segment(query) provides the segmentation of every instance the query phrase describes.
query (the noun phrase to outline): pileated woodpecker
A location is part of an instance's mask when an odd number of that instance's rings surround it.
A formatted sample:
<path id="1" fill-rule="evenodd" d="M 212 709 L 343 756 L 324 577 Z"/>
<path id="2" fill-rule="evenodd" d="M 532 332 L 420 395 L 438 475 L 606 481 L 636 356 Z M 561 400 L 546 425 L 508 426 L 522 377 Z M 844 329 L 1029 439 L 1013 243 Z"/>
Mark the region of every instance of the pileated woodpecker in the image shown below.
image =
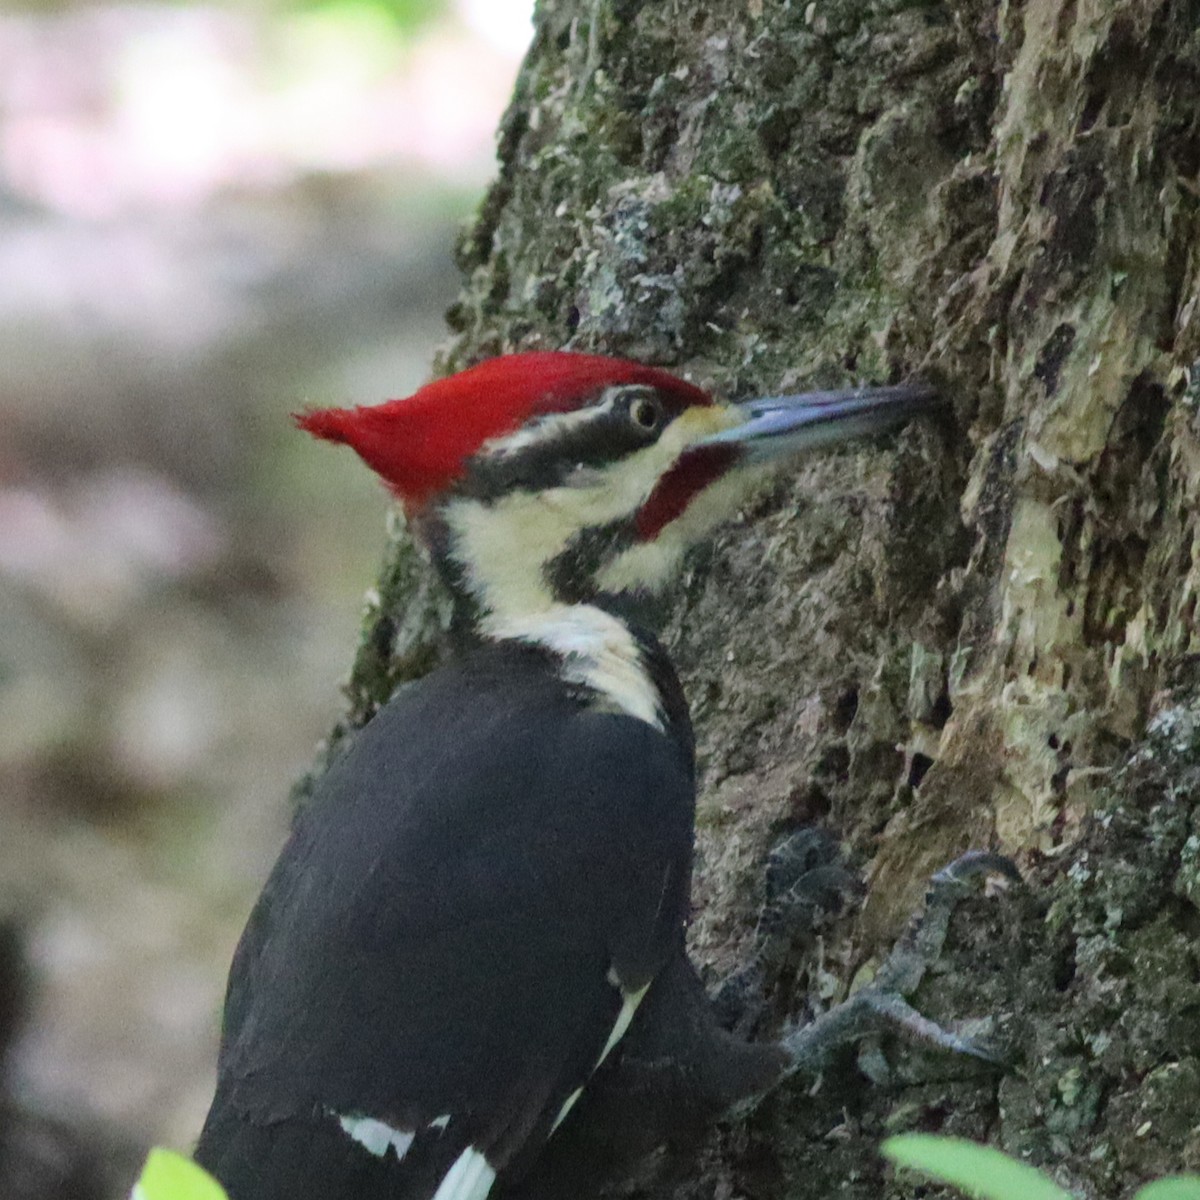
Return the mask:
<path id="1" fill-rule="evenodd" d="M 313 411 L 297 419 L 308 433 L 353 447 L 397 497 L 456 600 L 457 651 L 439 670 L 397 692 L 331 767 L 300 814 L 239 942 L 229 978 L 216 1095 L 195 1155 L 240 1200 L 484 1200 L 493 1187 L 521 1190 L 533 1164 L 570 1135 L 576 1101 L 595 1091 L 601 1142 L 609 1121 L 652 1149 L 664 1104 L 679 1116 L 708 1117 L 778 1081 L 803 1047 L 742 1043 L 719 1028 L 685 953 L 695 802 L 693 738 L 686 701 L 665 650 L 633 617 L 636 599 L 661 588 L 686 550 L 730 513 L 764 466 L 795 451 L 898 425 L 933 402 L 929 388 L 908 385 L 725 403 L 667 372 L 627 361 L 572 353 L 530 353 L 497 358 L 377 407 Z"/>

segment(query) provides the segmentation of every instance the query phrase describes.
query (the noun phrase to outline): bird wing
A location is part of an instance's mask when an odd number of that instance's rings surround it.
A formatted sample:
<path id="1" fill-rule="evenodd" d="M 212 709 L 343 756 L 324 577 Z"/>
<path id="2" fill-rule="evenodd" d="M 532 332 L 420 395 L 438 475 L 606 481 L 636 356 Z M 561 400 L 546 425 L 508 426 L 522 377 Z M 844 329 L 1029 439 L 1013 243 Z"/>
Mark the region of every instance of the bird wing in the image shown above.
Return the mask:
<path id="1" fill-rule="evenodd" d="M 416 686 L 383 709 L 326 777 L 304 811 L 247 928 L 231 974 L 216 1108 L 263 1125 L 305 1118 L 336 1122 L 366 1149 L 408 1165 L 437 1160 L 442 1200 L 466 1200 L 486 1193 L 492 1173 L 544 1142 L 632 1017 L 637 1002 L 681 936 L 688 898 L 694 796 L 690 756 L 661 732 L 631 717 L 589 710 L 562 687 L 510 671 L 491 689 L 447 671 Z M 434 744 L 412 732 L 429 731 L 433 713 L 438 719 Z"/>

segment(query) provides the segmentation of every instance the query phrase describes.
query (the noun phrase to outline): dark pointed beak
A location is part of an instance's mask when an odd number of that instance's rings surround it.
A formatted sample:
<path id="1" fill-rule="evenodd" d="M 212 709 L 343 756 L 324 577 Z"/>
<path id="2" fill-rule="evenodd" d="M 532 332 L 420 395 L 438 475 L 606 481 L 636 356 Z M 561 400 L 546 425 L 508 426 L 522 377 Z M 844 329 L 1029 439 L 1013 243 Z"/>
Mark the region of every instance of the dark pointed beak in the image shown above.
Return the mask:
<path id="1" fill-rule="evenodd" d="M 882 432 L 901 426 L 916 414 L 930 409 L 940 403 L 936 392 L 928 385 L 919 383 L 818 392 L 762 398 L 730 406 L 746 418 L 742 423 L 695 442 L 692 447 L 721 446 L 740 451 L 742 463 L 765 463 L 796 452 Z"/>

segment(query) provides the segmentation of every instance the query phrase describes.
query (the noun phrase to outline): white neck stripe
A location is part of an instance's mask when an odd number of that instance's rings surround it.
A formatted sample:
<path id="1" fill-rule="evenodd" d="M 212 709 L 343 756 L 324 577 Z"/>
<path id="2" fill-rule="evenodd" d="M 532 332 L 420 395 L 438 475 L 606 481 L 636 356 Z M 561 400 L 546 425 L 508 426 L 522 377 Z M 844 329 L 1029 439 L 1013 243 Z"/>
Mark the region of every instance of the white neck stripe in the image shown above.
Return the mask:
<path id="1" fill-rule="evenodd" d="M 481 627 L 485 636 L 498 640 L 511 639 L 547 647 L 563 659 L 562 677 L 596 691 L 604 706 L 640 719 L 663 731 L 665 724 L 661 695 L 646 670 L 641 648 L 627 627 L 615 617 L 594 606 L 556 604 L 541 612 L 505 617 L 494 615 L 485 618 Z"/>

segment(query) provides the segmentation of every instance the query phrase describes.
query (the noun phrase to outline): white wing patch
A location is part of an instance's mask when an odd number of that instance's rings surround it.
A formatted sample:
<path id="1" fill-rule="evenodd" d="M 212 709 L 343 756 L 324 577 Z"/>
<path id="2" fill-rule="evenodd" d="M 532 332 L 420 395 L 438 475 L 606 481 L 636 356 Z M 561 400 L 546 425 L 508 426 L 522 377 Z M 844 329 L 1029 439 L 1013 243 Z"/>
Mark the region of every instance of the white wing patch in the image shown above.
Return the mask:
<path id="1" fill-rule="evenodd" d="M 544 645 L 563 657 L 562 677 L 590 688 L 615 710 L 642 720 L 661 730 L 664 726 L 661 696 L 645 668 L 641 650 L 627 627 L 615 617 L 594 606 L 554 604 L 543 611 L 516 616 L 503 617 L 497 614 L 485 618 L 481 626 L 486 636 L 498 639 L 511 639 Z"/>
<path id="2" fill-rule="evenodd" d="M 622 991 L 622 1007 L 614 1023 L 613 1028 L 593 1070 L 598 1069 L 621 1038 L 626 1033 L 639 1006 L 649 988 L 649 983 L 634 992 L 625 991 L 620 985 L 614 969 L 610 968 L 607 981 Z M 582 1086 L 570 1094 L 564 1102 L 551 1128 L 551 1134 L 555 1131 L 568 1114 L 583 1092 Z"/>
<path id="3" fill-rule="evenodd" d="M 432 1200 L 485 1200 L 496 1177 L 496 1173 L 483 1154 L 469 1146 L 457 1159 L 443 1178 Z"/>
<path id="4" fill-rule="evenodd" d="M 638 990 L 633 992 L 622 991 L 623 1002 L 609 1037 L 600 1055 L 597 1066 L 601 1065 L 622 1036 L 627 1032 L 638 1007 L 645 996 L 650 985 L 648 983 Z M 610 971 L 610 976 L 616 973 Z"/>
<path id="5" fill-rule="evenodd" d="M 353 1140 L 361 1145 L 371 1154 L 377 1157 L 385 1157 L 390 1147 L 395 1153 L 398 1161 L 402 1161 L 413 1143 L 415 1136 L 414 1132 L 396 1129 L 377 1119 L 360 1115 L 344 1116 L 337 1117 L 341 1129 Z"/>
<path id="6" fill-rule="evenodd" d="M 469 1146 L 457 1159 L 443 1178 L 431 1200 L 486 1200 L 497 1175 L 483 1154 Z M 395 1153 L 398 1161 L 403 1160 L 415 1139 L 413 1132 L 396 1129 L 377 1119 L 360 1115 L 339 1117 L 339 1126 L 354 1140 L 376 1157 L 385 1157 L 390 1147 Z M 649 983 L 636 991 L 626 991 L 621 985 L 614 969 L 610 968 L 607 981 L 622 992 L 622 1005 L 593 1071 L 601 1065 L 627 1031 L 640 1004 L 649 989 Z M 570 1094 L 564 1102 L 551 1128 L 552 1135 L 584 1092 L 581 1086 Z M 449 1113 L 430 1121 L 428 1128 L 443 1132 L 452 1118 Z"/>
<path id="7" fill-rule="evenodd" d="M 583 1088 L 581 1087 L 573 1091 L 565 1100 L 551 1128 L 550 1133 L 553 1134 L 571 1110 L 583 1093 Z"/>
<path id="8" fill-rule="evenodd" d="M 432 1200 L 485 1200 L 496 1177 L 496 1173 L 483 1154 L 468 1146 L 456 1160 L 440 1183 Z M 385 1157 L 390 1149 L 394 1151 L 398 1161 L 402 1161 L 415 1140 L 415 1133 L 394 1128 L 375 1118 L 363 1116 L 337 1116 L 339 1124 L 350 1138 L 376 1157 Z M 428 1128 L 443 1133 L 451 1119 L 450 1114 L 444 1114 L 430 1122 Z"/>

